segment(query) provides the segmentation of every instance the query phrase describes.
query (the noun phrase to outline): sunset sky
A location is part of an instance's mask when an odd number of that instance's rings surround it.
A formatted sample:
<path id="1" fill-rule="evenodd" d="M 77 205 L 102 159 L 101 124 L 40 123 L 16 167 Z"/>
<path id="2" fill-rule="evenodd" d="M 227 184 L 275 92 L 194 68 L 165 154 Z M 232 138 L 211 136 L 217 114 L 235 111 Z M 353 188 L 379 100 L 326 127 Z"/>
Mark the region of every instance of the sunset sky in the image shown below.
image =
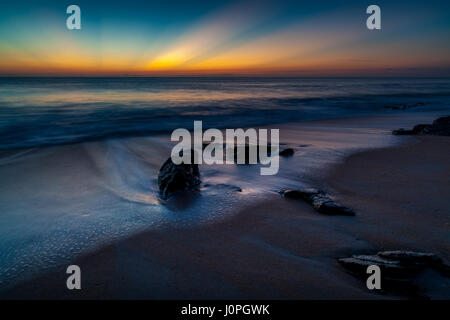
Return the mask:
<path id="1" fill-rule="evenodd" d="M 222 74 L 330 76 L 374 75 L 415 76 L 450 76 L 450 1 L 419 1 L 278 1 L 196 1 L 136 1 L 132 0 L 120 2 L 98 1 L 30 1 L 17 0 L 1 4 L 0 17 L 0 75 L 189 75 Z M 67 30 L 66 25 L 66 9 L 72 3 L 81 7 L 82 30 Z M 367 30 L 366 25 L 366 9 L 372 3 L 381 7 L 382 30 Z"/>

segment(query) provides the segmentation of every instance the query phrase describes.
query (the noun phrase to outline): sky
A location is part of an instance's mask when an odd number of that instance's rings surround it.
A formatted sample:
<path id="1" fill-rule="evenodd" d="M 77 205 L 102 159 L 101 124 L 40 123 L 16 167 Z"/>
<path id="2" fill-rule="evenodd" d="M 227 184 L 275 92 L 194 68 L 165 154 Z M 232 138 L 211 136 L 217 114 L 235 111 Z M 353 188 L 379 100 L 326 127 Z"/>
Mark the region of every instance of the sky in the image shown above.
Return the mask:
<path id="1" fill-rule="evenodd" d="M 450 1 L 355 1 L 247 0 L 241 1 L 189 0 L 175 1 L 129 0 L 118 3 L 113 1 L 28 1 L 16 0 L 0 4 L 0 75 L 260 75 L 335 76 L 450 76 Z M 376 3 L 381 9 L 381 30 L 368 30 L 366 26 L 366 7 Z M 66 8 L 73 3 L 81 8 L 81 30 L 68 30 L 66 26 Z"/>

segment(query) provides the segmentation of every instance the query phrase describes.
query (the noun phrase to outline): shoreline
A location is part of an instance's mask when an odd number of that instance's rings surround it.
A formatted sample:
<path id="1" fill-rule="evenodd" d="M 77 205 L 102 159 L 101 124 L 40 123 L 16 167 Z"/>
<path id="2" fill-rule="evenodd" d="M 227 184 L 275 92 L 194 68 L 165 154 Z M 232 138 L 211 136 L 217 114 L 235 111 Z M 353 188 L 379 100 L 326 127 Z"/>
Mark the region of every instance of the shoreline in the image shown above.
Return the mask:
<path id="1" fill-rule="evenodd" d="M 388 119 L 408 117 L 409 118 L 414 117 L 419 119 L 425 116 L 426 117 L 432 114 L 436 117 L 448 113 L 448 106 L 438 108 L 423 109 L 401 110 L 393 110 L 375 111 L 353 115 L 349 114 L 345 115 L 319 118 L 311 118 L 304 120 L 298 120 L 292 121 L 280 120 L 275 122 L 263 123 L 256 123 L 252 127 L 261 128 L 275 128 L 302 124 L 328 123 L 326 122 L 336 123 L 362 119 Z M 96 143 L 107 141 L 116 141 L 133 139 L 137 138 L 160 137 L 168 137 L 173 130 L 164 130 L 137 134 L 113 135 L 109 135 L 76 140 L 68 142 L 52 143 L 46 143 L 38 145 L 21 146 L 4 148 L 0 148 L 0 157 L 17 154 L 25 151 L 27 152 L 38 149 L 52 148 L 83 144 Z M 223 132 L 227 128 L 218 126 L 217 129 Z M 238 128 L 246 129 L 250 127 L 249 126 L 244 125 Z M 193 127 L 187 131 L 193 133 Z M 210 129 L 207 126 L 204 130 Z M 236 126 L 231 129 L 237 129 Z M 192 120 L 192 123 L 197 120 Z"/>
<path id="2" fill-rule="evenodd" d="M 335 259 L 357 253 L 373 253 L 382 249 L 390 250 L 403 249 L 433 251 L 448 262 L 450 257 L 445 235 L 449 232 L 448 213 L 450 194 L 449 182 L 444 179 L 449 176 L 450 153 L 441 150 L 449 150 L 449 137 L 414 137 L 399 145 L 353 153 L 315 177 L 318 186 L 331 190 L 339 201 L 357 210 L 357 217 L 333 217 L 321 215 L 305 203 L 281 198 L 278 194 L 269 193 L 261 200 L 239 209 L 235 213 L 216 222 L 192 226 L 168 226 L 146 231 L 105 246 L 74 260 L 83 270 L 84 288 L 79 292 L 70 292 L 65 287 L 66 271 L 60 267 L 16 286 L 5 292 L 0 292 L 1 297 L 10 299 L 19 298 L 92 298 L 211 299 L 375 299 L 406 298 L 389 294 L 385 295 L 374 294 L 365 289 L 364 283 L 345 272 Z M 442 281 L 436 274 L 425 274 L 421 280 L 431 298 L 449 298 L 449 282 Z M 437 290 L 433 285 L 440 281 L 444 289 Z M 386 118 L 371 119 L 375 126 Z M 431 205 L 432 215 L 422 214 Z"/>

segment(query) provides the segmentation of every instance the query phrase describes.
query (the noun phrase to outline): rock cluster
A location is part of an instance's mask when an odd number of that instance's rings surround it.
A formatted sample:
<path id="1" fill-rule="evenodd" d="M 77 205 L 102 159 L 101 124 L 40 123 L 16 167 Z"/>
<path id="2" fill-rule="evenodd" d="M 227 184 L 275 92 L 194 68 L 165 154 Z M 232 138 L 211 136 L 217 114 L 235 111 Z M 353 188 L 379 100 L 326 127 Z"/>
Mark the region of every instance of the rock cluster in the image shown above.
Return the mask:
<path id="1" fill-rule="evenodd" d="M 450 136 L 450 116 L 445 117 L 441 117 L 435 120 L 434 120 L 432 124 L 419 124 L 414 126 L 412 130 L 408 130 L 401 128 L 402 129 L 393 130 L 393 135 L 421 135 L 425 134 L 445 136 Z"/>
<path id="2" fill-rule="evenodd" d="M 339 215 L 352 216 L 356 213 L 351 209 L 344 206 L 333 201 L 330 196 L 325 193 L 324 191 L 312 188 L 307 188 L 300 190 L 286 190 L 282 192 L 283 196 L 287 198 L 296 199 L 300 199 L 305 201 L 309 203 L 313 206 L 315 210 L 321 213 L 329 215 Z"/>

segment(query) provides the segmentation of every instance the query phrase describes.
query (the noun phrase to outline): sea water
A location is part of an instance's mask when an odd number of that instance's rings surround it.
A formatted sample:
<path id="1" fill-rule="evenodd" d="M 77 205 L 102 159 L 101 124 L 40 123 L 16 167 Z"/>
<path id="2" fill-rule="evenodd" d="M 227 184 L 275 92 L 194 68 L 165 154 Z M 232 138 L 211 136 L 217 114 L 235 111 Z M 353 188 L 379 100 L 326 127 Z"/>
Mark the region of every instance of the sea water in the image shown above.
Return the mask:
<path id="1" fill-rule="evenodd" d="M 77 256 L 100 246 L 144 230 L 171 225 L 186 227 L 201 223 L 212 223 L 225 218 L 255 201 L 262 200 L 270 193 L 275 194 L 282 189 L 306 186 L 313 176 L 320 176 L 324 168 L 354 151 L 394 144 L 405 137 L 392 136 L 389 131 L 396 126 L 408 126 L 449 113 L 450 83 L 449 79 L 316 79 L 294 78 L 181 78 L 0 78 L 0 284 L 3 289 L 56 265 L 70 262 Z M 274 176 L 260 176 L 258 165 L 202 165 L 200 169 L 203 183 L 200 191 L 178 201 L 164 201 L 158 197 L 157 174 L 161 165 L 171 154 L 170 132 L 178 127 L 192 129 L 194 120 L 202 120 L 204 127 L 227 128 L 265 126 L 280 128 L 281 149 L 288 146 L 296 150 L 293 158 L 280 158 L 280 172 Z M 404 106 L 412 106 L 406 111 L 392 111 L 392 107 Z M 359 118 L 363 115 L 372 115 L 372 118 Z M 285 123 L 301 121 L 301 125 Z M 331 120 L 350 117 L 355 119 Z"/>

